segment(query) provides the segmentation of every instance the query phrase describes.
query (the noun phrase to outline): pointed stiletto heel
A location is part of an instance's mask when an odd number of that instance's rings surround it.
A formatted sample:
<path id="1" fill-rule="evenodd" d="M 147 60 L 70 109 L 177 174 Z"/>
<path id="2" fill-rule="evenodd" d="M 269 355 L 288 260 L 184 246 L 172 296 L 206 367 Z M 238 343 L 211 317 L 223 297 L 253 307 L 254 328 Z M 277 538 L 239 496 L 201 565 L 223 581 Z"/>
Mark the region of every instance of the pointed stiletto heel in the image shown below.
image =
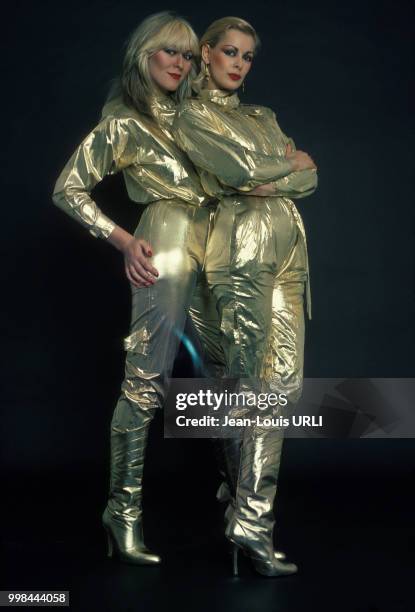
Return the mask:
<path id="1" fill-rule="evenodd" d="M 260 575 L 271 577 L 286 576 L 296 573 L 298 569 L 295 564 L 286 562 L 277 557 L 273 545 L 273 532 L 275 521 L 273 515 L 273 507 L 277 486 L 277 481 L 284 433 L 270 429 L 260 430 L 253 429 L 245 429 L 241 453 L 238 478 L 236 486 L 235 505 L 226 527 L 225 535 L 232 544 L 233 562 L 234 575 L 237 575 L 237 555 L 240 548 L 250 560 L 253 568 Z"/>
<path id="2" fill-rule="evenodd" d="M 235 438 L 228 439 L 212 438 L 214 453 L 223 481 L 219 487 L 216 496 L 217 500 L 222 503 L 228 503 L 224 515 L 225 528 L 231 521 L 235 510 L 235 501 L 237 486 L 242 440 Z M 274 555 L 275 559 L 282 561 L 286 559 L 286 554 L 282 551 L 278 550 L 274 550 Z M 229 554 L 233 555 L 233 542 L 229 548 Z M 245 556 L 249 556 L 245 549 L 240 549 Z"/>
<path id="3" fill-rule="evenodd" d="M 155 407 L 145 411 L 136 409 L 135 421 L 137 428 L 132 431 L 120 431 L 115 427 L 111 427 L 111 467 L 109 497 L 107 505 L 102 516 L 102 522 L 107 535 L 108 551 L 108 557 L 117 559 L 125 563 L 140 565 L 158 565 L 162 562 L 159 556 L 148 549 L 144 542 L 142 508 L 142 490 L 143 472 L 149 425 L 153 417 Z"/>
<path id="4" fill-rule="evenodd" d="M 230 541 L 232 548 L 233 576 L 238 576 L 238 554 L 240 550 L 251 562 L 252 566 L 256 572 L 264 576 L 272 577 L 287 576 L 295 573 L 299 570 L 296 565 L 285 561 L 281 561 L 275 557 L 272 547 L 252 546 L 249 540 L 241 540 L 240 544 L 232 539 Z"/>
<path id="5" fill-rule="evenodd" d="M 158 555 L 151 552 L 144 544 L 142 530 L 142 521 L 136 520 L 132 525 L 120 522 L 118 516 L 114 520 L 106 508 L 103 515 L 103 524 L 107 534 L 108 548 L 108 557 L 116 557 L 123 562 L 138 565 L 160 565 L 161 559 Z"/>

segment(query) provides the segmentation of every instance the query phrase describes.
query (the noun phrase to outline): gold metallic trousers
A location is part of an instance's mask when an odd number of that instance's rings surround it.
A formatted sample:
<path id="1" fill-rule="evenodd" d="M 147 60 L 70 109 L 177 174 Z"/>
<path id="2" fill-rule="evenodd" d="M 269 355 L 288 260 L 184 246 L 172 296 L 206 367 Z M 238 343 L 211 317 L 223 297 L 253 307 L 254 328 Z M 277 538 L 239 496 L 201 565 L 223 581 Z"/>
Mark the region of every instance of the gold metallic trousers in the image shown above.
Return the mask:
<path id="1" fill-rule="evenodd" d="M 284 198 L 239 197 L 227 197 L 220 202 L 215 217 L 215 222 L 206 255 L 206 271 L 208 283 L 217 303 L 221 333 L 221 340 L 225 358 L 225 375 L 232 378 L 241 378 L 248 382 L 245 391 L 285 393 L 290 404 L 294 404 L 301 396 L 303 377 L 304 326 L 304 292 L 307 275 L 306 248 L 291 208 L 290 201 Z M 228 511 L 227 537 L 246 550 L 251 557 L 261 563 L 262 573 L 279 576 L 272 544 L 274 523 L 273 506 L 277 485 L 283 439 L 283 430 L 253 427 L 245 430 L 239 457 L 237 442 L 232 444 L 225 440 L 222 444 L 222 469 L 225 479 L 218 492 L 218 498 L 226 499 L 226 492 L 230 494 L 231 501 Z M 295 568 L 286 566 L 290 574 Z M 235 485 L 235 472 L 239 477 Z"/>
<path id="2" fill-rule="evenodd" d="M 229 197 L 219 204 L 212 231 L 213 209 L 192 207 L 180 201 L 162 201 L 148 205 L 134 234 L 149 241 L 154 252 L 153 263 L 160 273 L 154 286 L 132 290 L 132 312 L 130 333 L 124 344 L 127 352 L 124 380 L 111 424 L 111 471 L 109 501 L 106 510 L 106 523 L 112 522 L 123 530 L 125 546 L 131 548 L 137 540 L 135 534 L 142 533 L 142 488 L 144 460 L 149 426 L 157 408 L 161 407 L 167 392 L 167 380 L 170 376 L 188 311 L 208 357 L 210 375 L 248 378 L 265 381 L 269 390 L 285 392 L 293 402 L 301 393 L 304 331 L 303 300 L 306 264 L 304 247 L 288 204 L 278 198 L 241 198 L 237 201 Z M 235 498 L 235 520 L 229 524 L 239 526 L 250 517 L 253 541 L 257 542 L 256 532 L 272 534 L 272 518 L 268 508 L 274 499 L 265 467 L 270 461 L 273 473 L 278 472 L 279 458 L 274 449 L 274 430 L 268 437 L 244 439 L 241 461 L 234 457 L 233 474 L 239 473 L 238 486 L 232 493 Z M 250 495 L 242 495 L 243 487 L 252 489 Z M 252 444 L 259 444 L 258 450 L 252 453 Z M 260 504 L 254 499 L 258 498 L 270 500 Z"/>
<path id="3" fill-rule="evenodd" d="M 122 547 L 130 550 L 139 545 L 145 551 L 142 535 L 142 487 L 144 460 L 149 426 L 157 408 L 161 407 L 167 392 L 167 387 L 191 302 L 194 318 L 204 336 L 204 344 L 208 347 L 214 369 L 216 360 L 219 368 L 222 359 L 216 308 L 207 288 L 203 268 L 206 248 L 214 212 L 214 207 L 199 208 L 177 201 L 158 201 L 147 206 L 134 235 L 150 242 L 154 254 L 152 262 L 159 272 L 159 277 L 154 285 L 144 288 L 132 288 L 132 316 L 129 336 L 125 339 L 126 357 L 124 378 L 119 399 L 114 411 L 111 426 L 111 466 L 109 500 L 105 511 L 104 522 L 112 533 L 122 533 Z M 133 551 L 130 557 L 140 556 Z"/>
<path id="4" fill-rule="evenodd" d="M 286 393 L 290 401 L 296 401 L 301 393 L 303 369 L 304 325 L 304 289 L 307 278 L 307 266 L 305 246 L 302 235 L 299 231 L 288 198 L 239 197 L 226 197 L 219 203 L 206 256 L 206 274 L 209 287 L 214 295 L 218 310 L 227 376 L 265 381 L 270 388 Z"/>

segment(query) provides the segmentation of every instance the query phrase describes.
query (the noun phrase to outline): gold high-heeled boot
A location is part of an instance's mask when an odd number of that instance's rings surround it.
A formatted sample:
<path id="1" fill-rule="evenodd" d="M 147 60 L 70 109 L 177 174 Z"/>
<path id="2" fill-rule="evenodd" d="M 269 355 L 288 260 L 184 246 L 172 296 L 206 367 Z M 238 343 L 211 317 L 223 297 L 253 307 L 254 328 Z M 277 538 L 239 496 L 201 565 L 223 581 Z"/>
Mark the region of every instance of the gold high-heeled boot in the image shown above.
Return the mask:
<path id="1" fill-rule="evenodd" d="M 142 496 L 142 483 L 145 452 L 149 426 L 154 413 L 154 409 L 141 412 L 141 426 L 131 431 L 118 431 L 113 425 L 111 433 L 111 462 L 110 491 L 108 503 L 102 518 L 108 537 L 108 556 L 117 555 L 120 560 L 129 563 L 141 565 L 158 565 L 161 561 L 160 557 L 150 551 L 144 544 L 142 512 L 141 504 Z"/>
<path id="2" fill-rule="evenodd" d="M 242 440 L 238 438 L 214 438 L 212 440 L 214 447 L 214 452 L 220 473 L 224 479 L 217 492 L 216 497 L 220 502 L 227 503 L 227 506 L 224 515 L 225 526 L 229 523 L 235 510 L 235 502 L 239 468 Z M 274 558 L 281 560 L 285 560 L 286 554 L 282 551 L 274 550 Z"/>
<path id="3" fill-rule="evenodd" d="M 235 510 L 226 527 L 225 535 L 234 544 L 233 555 L 233 567 L 234 575 L 238 574 L 237 556 L 240 549 L 244 551 L 250 558 L 257 572 L 267 576 L 280 576 L 292 574 L 297 571 L 297 565 L 290 563 L 285 563 L 280 559 L 276 558 L 273 546 L 273 530 L 275 522 L 273 512 L 273 505 L 276 493 L 284 431 L 274 428 L 265 428 L 253 427 L 245 429 L 241 452 L 238 480 L 236 489 Z"/>

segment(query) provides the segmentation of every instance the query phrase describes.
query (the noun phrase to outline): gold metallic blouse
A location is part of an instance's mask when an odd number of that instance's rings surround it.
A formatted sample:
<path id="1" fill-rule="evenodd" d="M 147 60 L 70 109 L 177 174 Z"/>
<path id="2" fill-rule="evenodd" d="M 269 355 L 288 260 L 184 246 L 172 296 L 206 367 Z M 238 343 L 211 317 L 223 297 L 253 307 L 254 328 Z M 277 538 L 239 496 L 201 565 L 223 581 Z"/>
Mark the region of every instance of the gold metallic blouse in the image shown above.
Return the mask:
<path id="1" fill-rule="evenodd" d="M 154 119 L 125 106 L 119 99 L 112 101 L 104 107 L 102 120 L 83 141 L 69 160 L 58 179 L 53 194 L 53 200 L 56 205 L 87 227 L 93 236 L 107 238 L 116 225 L 99 208 L 90 195 L 93 187 L 107 175 L 122 171 L 129 196 L 133 201 L 146 204 L 159 200 L 179 199 L 195 206 L 204 206 L 210 198 L 203 191 L 197 173 L 188 158 L 176 145 L 171 134 L 171 128 L 176 108 L 174 102 L 167 96 L 152 98 L 150 106 Z"/>
<path id="2" fill-rule="evenodd" d="M 317 173 L 315 169 L 292 171 L 292 164 L 286 157 L 286 149 L 289 142 L 295 152 L 295 142 L 283 133 L 277 122 L 275 114 L 271 109 L 260 106 L 240 104 L 237 94 L 231 94 L 218 90 L 203 89 L 196 99 L 186 100 L 178 107 L 173 125 L 173 133 L 177 143 L 188 155 L 198 169 L 203 187 L 207 194 L 219 198 L 239 192 L 248 192 L 258 185 L 272 182 L 275 189 L 275 197 L 283 197 L 290 207 L 307 249 L 305 231 L 300 214 L 291 198 L 301 198 L 312 194 L 317 186 Z M 307 301 L 309 316 L 311 312 L 310 285 L 307 281 Z M 309 273 L 307 257 L 307 273 Z"/>

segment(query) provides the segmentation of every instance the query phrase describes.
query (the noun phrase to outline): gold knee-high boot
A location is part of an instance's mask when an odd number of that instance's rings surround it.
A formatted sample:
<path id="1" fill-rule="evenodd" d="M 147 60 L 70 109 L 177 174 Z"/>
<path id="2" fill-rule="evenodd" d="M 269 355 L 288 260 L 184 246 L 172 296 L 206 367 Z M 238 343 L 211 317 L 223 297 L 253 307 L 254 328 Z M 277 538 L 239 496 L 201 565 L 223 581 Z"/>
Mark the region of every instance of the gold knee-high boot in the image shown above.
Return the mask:
<path id="1" fill-rule="evenodd" d="M 245 429 L 241 450 L 238 480 L 236 490 L 235 509 L 227 525 L 225 533 L 227 537 L 233 544 L 233 567 L 234 575 L 238 575 L 237 559 L 239 549 L 243 550 L 251 559 L 255 569 L 260 573 L 267 576 L 282 576 L 297 572 L 297 565 L 290 563 L 285 563 L 275 556 L 273 545 L 273 531 L 275 522 L 273 512 L 273 506 L 276 493 L 283 438 L 283 431 L 275 428 L 264 428 L 254 427 Z"/>
<path id="2" fill-rule="evenodd" d="M 142 485 L 144 461 L 149 426 L 155 411 L 153 407 L 144 411 L 140 414 L 141 424 L 130 431 L 119 431 L 113 424 L 111 432 L 111 461 L 110 490 L 108 503 L 103 515 L 103 524 L 108 536 L 108 555 L 111 556 L 115 553 L 121 561 L 141 565 L 158 565 L 161 561 L 159 556 L 150 552 L 144 543 L 143 532 L 143 524 L 141 503 L 142 499 Z"/>
<path id="3" fill-rule="evenodd" d="M 220 473 L 223 479 L 216 496 L 219 501 L 228 504 L 224 514 L 225 525 L 227 525 L 231 519 L 235 510 L 235 504 L 237 483 L 238 479 L 242 440 L 237 438 L 227 438 L 219 439 L 212 439 L 214 446 L 214 452 Z M 285 559 L 287 555 L 282 551 L 274 550 L 274 557 L 281 560 Z"/>

